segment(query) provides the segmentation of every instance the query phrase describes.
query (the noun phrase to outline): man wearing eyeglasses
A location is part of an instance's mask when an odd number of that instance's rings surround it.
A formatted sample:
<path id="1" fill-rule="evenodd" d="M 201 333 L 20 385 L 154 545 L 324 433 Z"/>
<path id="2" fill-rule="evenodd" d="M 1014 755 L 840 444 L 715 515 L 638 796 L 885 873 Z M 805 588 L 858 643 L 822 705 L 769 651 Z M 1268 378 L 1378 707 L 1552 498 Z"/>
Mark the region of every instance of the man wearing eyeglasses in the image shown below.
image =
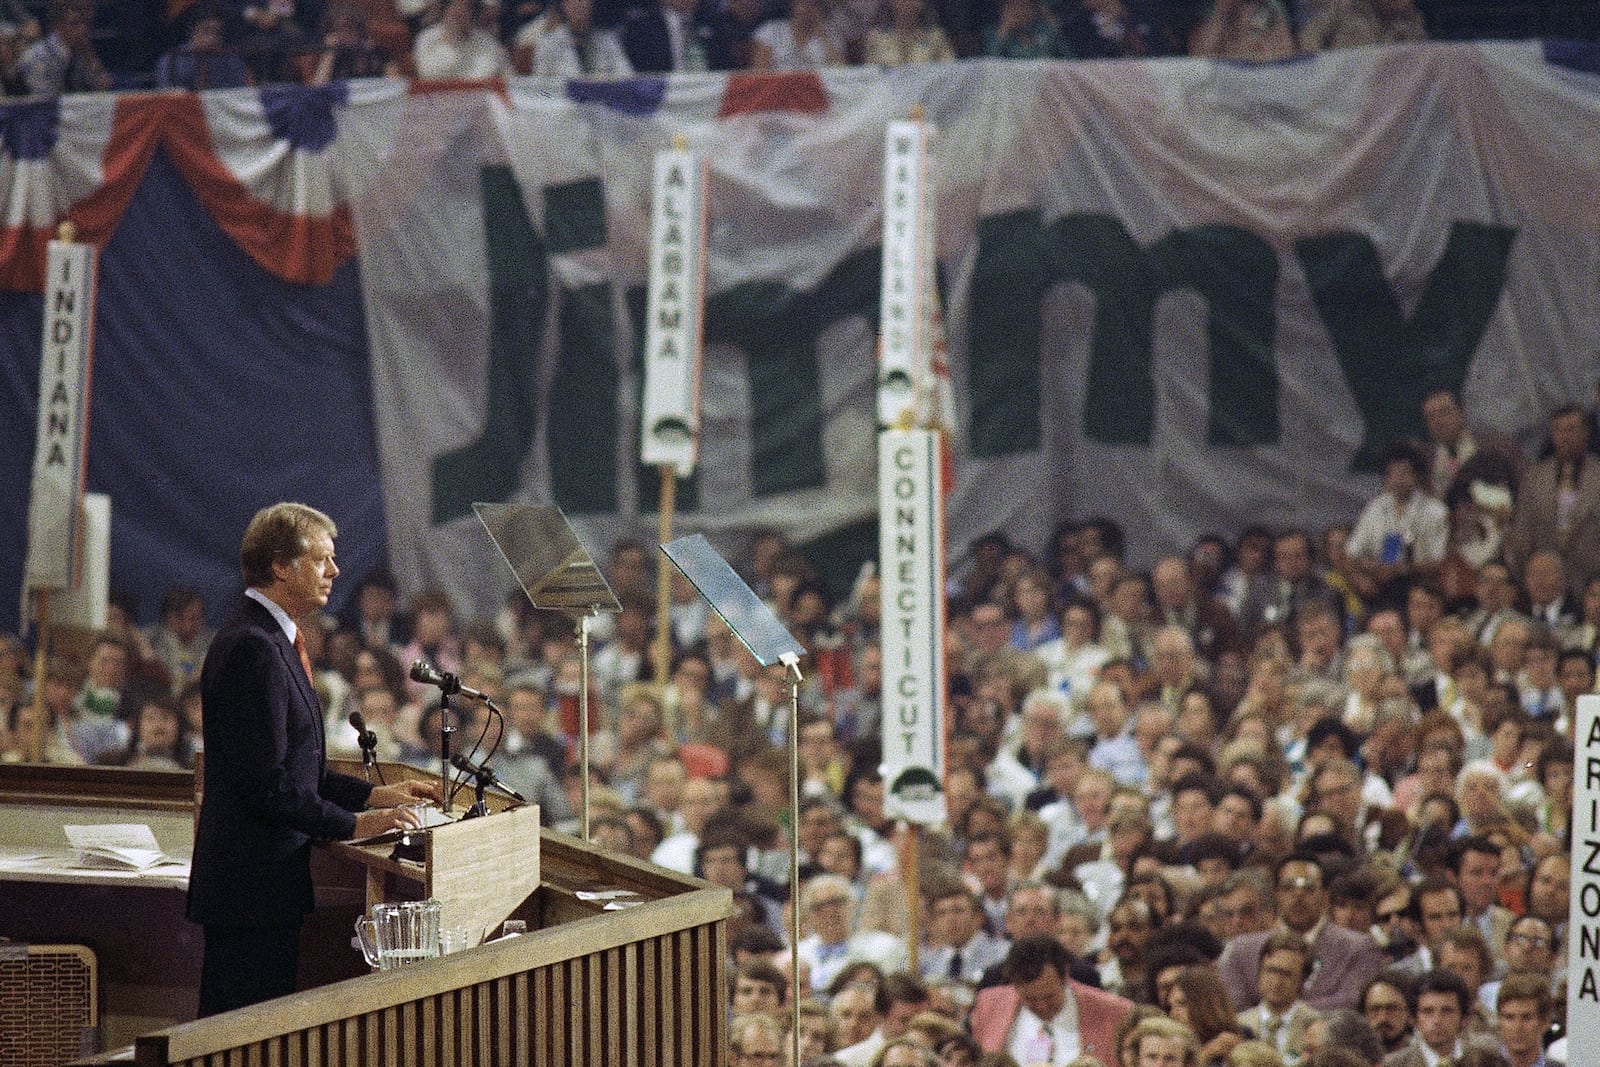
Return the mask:
<path id="1" fill-rule="evenodd" d="M 1320 1011 L 1354 1006 L 1363 987 L 1384 968 L 1387 959 L 1368 935 L 1343 928 L 1328 919 L 1329 896 L 1320 862 L 1314 854 L 1298 852 L 1279 862 L 1276 872 L 1276 893 L 1279 921 L 1276 929 L 1292 930 L 1312 945 L 1317 965 L 1304 990 L 1304 1000 Z M 1232 1002 L 1247 1008 L 1260 1002 L 1259 975 L 1261 953 L 1270 931 L 1237 935 L 1227 946 L 1217 965 Z"/>
<path id="2" fill-rule="evenodd" d="M 1555 960 L 1555 938 L 1550 926 L 1545 920 L 1535 915 L 1529 914 L 1518 917 L 1513 923 L 1507 937 L 1505 951 L 1507 978 L 1519 974 L 1534 975 L 1541 979 L 1549 989 L 1553 990 L 1552 971 Z M 1504 979 L 1485 983 L 1480 989 L 1479 996 L 1485 1007 L 1492 1010 L 1500 997 Z"/>
<path id="3" fill-rule="evenodd" d="M 729 1026 L 729 1043 L 734 1067 L 776 1067 L 784 1062 L 783 1028 L 773 1017 L 765 1014 L 736 1016 Z"/>

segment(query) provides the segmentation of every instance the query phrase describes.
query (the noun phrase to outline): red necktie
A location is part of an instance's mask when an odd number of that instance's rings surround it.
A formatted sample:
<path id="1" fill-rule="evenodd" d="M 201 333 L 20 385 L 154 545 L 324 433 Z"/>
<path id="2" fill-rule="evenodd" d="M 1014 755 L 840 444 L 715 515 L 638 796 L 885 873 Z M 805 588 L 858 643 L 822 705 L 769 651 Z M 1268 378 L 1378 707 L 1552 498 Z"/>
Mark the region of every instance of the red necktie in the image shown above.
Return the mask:
<path id="1" fill-rule="evenodd" d="M 314 682 L 312 667 L 301 632 L 297 627 L 293 643 L 303 669 L 309 682 Z"/>

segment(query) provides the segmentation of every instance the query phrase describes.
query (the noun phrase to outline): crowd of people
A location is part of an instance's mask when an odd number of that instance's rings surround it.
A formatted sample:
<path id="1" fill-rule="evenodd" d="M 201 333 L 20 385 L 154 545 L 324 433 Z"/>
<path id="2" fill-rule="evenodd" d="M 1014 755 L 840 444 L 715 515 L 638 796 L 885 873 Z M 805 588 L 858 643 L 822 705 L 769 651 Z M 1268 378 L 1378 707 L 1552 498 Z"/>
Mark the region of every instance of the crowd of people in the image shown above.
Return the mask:
<path id="1" fill-rule="evenodd" d="M 291 82 L 319 85 L 348 78 L 405 75 L 431 79 L 479 79 L 524 74 L 593 79 L 692 71 L 794 71 L 846 64 L 902 65 L 986 56 L 1010 59 L 1091 59 L 1188 55 L 1267 61 L 1342 47 L 1423 40 L 1427 32 L 1414 0 L 1016 0 L 393 0 L 393 6 L 368 0 L 244 0 L 190 0 L 166 5 L 166 18 L 136 21 L 137 4 L 97 28 L 93 0 L 0 1 L 0 79 L 11 96 L 133 88 L 219 89 Z M 101 43 L 115 54 L 102 58 Z"/>
<path id="2" fill-rule="evenodd" d="M 790 982 L 798 984 L 802 1061 L 851 1067 L 1004 1064 L 1454 1067 L 1558 1063 L 1566 954 L 1575 700 L 1595 690 L 1600 631 L 1600 404 L 1553 411 L 1541 456 L 1468 425 L 1458 395 L 1441 389 L 1420 410 L 1428 440 L 1396 442 L 1383 456 L 1383 489 L 1349 523 L 1317 531 L 1253 526 L 1135 569 L 1125 557 L 1123 530 L 1106 518 L 1064 523 L 1037 554 L 997 531 L 974 540 L 949 578 L 947 824 L 920 834 L 917 885 L 902 878 L 909 831 L 885 815 L 878 580 L 870 566 L 837 602 L 803 553 L 774 531 L 756 537 L 741 571 L 807 649 L 799 692 L 800 886 L 788 885 L 790 679 L 782 667 L 761 668 L 686 582 L 672 587 L 667 677 L 654 676 L 655 556 L 643 542 L 618 541 L 602 564 L 623 609 L 598 619 L 591 635 L 590 835 L 601 845 L 701 877 L 732 890 L 729 1005 L 735 1064 L 773 1063 L 788 1048 Z M 423 659 L 504 708 L 504 732 L 478 702 L 455 700 L 456 743 L 542 807 L 547 824 L 571 831 L 583 783 L 576 753 L 583 666 L 572 623 L 511 595 L 496 617 L 460 621 L 444 592 L 401 593 L 383 572 L 361 579 L 345 616 L 302 625 L 334 755 L 358 756 L 357 711 L 384 758 L 437 767 L 441 693 L 409 679 L 405 665 Z M 23 645 L 9 638 L 0 650 L 7 757 L 169 768 L 191 766 L 200 732 L 196 675 L 210 639 L 200 595 L 174 588 L 147 632 L 124 601 L 81 661 L 51 659 L 35 714 Z M 798 907 L 804 937 L 789 945 L 787 908 Z"/>

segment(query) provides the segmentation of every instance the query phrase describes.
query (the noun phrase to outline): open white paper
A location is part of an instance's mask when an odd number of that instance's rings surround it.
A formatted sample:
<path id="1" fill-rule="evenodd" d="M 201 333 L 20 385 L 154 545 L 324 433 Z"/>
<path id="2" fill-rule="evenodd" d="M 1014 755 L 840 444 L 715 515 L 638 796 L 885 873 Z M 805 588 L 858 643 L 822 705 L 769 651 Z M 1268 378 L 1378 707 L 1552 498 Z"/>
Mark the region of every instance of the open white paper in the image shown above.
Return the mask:
<path id="1" fill-rule="evenodd" d="M 162 852 L 149 826 L 144 824 L 100 824 L 96 825 L 69 825 L 63 828 L 74 853 L 73 866 L 86 868 L 142 871 L 169 862 L 176 862 Z"/>

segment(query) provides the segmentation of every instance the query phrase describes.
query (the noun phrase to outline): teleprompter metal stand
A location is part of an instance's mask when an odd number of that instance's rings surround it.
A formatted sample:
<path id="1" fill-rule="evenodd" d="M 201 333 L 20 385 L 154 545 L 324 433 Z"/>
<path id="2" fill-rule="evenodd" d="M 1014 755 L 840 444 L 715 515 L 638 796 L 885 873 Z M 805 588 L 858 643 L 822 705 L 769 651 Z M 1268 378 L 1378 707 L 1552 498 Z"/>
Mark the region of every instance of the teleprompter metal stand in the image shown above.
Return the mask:
<path id="1" fill-rule="evenodd" d="M 799 868 L 798 823 L 799 779 L 797 740 L 798 726 L 798 687 L 802 680 L 798 659 L 807 651 L 700 533 L 661 544 L 661 551 L 690 582 L 763 668 L 781 662 L 792 676 L 788 741 L 790 772 L 790 950 L 793 955 L 799 944 L 798 872 Z M 801 998 L 798 966 L 791 958 L 791 1062 L 799 1063 L 799 1005 Z"/>
<path id="2" fill-rule="evenodd" d="M 621 605 L 596 564 L 559 508 L 550 505 L 473 503 L 474 512 L 531 603 L 538 609 L 560 611 L 574 621 L 580 650 L 580 757 L 581 791 L 580 836 L 589 839 L 589 674 L 590 662 L 589 621 L 595 614 L 620 612 Z"/>

